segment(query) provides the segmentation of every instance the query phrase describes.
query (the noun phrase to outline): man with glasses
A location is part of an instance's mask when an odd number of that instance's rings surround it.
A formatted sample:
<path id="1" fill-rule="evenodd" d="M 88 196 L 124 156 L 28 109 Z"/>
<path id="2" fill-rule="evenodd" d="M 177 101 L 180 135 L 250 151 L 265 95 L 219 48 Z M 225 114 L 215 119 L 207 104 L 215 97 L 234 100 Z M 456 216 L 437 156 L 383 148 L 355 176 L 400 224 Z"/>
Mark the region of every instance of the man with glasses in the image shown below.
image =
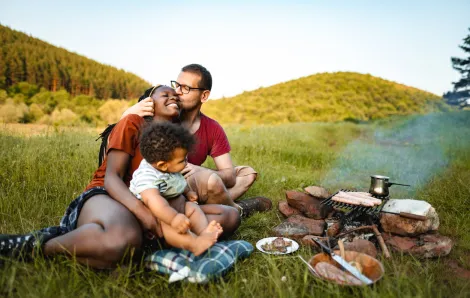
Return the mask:
<path id="1" fill-rule="evenodd" d="M 249 166 L 240 166 L 234 167 L 230 154 L 231 149 L 226 135 L 222 127 L 214 120 L 201 113 L 202 104 L 208 101 L 212 86 L 212 78 L 210 72 L 204 67 L 198 64 L 191 64 L 182 68 L 180 73 L 175 81 L 171 81 L 171 85 L 180 97 L 182 110 L 180 117 L 182 125 L 195 135 L 197 143 L 193 151 L 188 154 L 188 164 L 182 172 L 191 188 L 198 193 L 198 200 L 200 204 L 223 204 L 237 208 L 242 216 L 248 216 L 257 211 L 265 211 L 271 209 L 272 204 L 269 199 L 262 197 L 257 197 L 234 202 L 239 198 L 249 189 L 256 179 L 258 173 Z M 215 170 L 210 169 L 200 166 L 211 155 L 216 166 Z M 129 109 L 126 113 L 142 114 L 144 110 L 136 105 Z"/>

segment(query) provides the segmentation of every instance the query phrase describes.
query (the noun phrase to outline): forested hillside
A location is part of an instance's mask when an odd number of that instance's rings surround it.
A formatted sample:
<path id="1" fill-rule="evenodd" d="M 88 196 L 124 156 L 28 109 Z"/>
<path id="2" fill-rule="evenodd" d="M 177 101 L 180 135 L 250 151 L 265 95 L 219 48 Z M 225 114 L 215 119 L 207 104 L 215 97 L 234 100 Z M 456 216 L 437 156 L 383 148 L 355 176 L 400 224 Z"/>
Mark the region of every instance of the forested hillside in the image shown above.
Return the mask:
<path id="1" fill-rule="evenodd" d="M 82 94 L 101 99 L 128 99 L 137 97 L 151 84 L 133 74 L 111 66 L 104 65 L 80 55 L 68 51 L 7 27 L 0 25 L 0 89 L 7 89 L 20 82 L 25 82 L 53 91 L 64 89 L 73 96 Z"/>
<path id="2" fill-rule="evenodd" d="M 272 124 L 292 122 L 331 121 L 364 121 L 383 118 L 395 115 L 404 115 L 416 113 L 423 113 L 447 108 L 440 97 L 434 94 L 369 75 L 350 72 L 338 72 L 336 73 L 323 73 L 310 76 L 243 93 L 234 97 L 211 101 L 203 105 L 203 112 L 223 123 L 258 124 Z"/>

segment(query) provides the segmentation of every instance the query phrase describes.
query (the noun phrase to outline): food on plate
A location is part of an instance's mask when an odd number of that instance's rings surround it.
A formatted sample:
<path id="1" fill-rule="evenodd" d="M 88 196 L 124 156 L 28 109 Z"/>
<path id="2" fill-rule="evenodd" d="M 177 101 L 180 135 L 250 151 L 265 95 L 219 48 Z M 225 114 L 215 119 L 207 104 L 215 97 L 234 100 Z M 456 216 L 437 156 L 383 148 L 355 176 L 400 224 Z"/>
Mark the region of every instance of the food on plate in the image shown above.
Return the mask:
<path id="1" fill-rule="evenodd" d="M 382 202 L 381 200 L 362 194 L 364 193 L 360 193 L 346 192 L 340 191 L 331 199 L 334 201 L 345 203 L 353 205 L 359 205 L 369 207 L 380 205 Z"/>
<path id="2" fill-rule="evenodd" d="M 266 244 L 261 245 L 261 247 L 264 251 L 269 252 L 279 252 L 283 253 L 287 252 L 287 248 L 292 246 L 292 241 L 285 240 L 281 237 L 276 237 L 273 241 L 265 243 Z"/>
<path id="3" fill-rule="evenodd" d="M 331 264 L 326 262 L 320 262 L 315 265 L 315 269 L 318 274 L 325 279 L 333 281 L 339 284 L 352 285 L 361 285 L 363 284 L 360 280 L 346 272 Z"/>

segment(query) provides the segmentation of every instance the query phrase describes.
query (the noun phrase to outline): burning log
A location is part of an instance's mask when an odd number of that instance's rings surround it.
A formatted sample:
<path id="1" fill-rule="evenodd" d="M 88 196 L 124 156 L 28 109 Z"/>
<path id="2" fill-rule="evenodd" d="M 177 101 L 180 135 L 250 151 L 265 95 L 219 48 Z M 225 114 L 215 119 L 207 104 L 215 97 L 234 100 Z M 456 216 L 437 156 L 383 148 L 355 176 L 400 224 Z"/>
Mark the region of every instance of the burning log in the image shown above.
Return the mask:
<path id="1" fill-rule="evenodd" d="M 385 243 L 381 233 L 379 231 L 376 225 L 372 225 L 372 230 L 373 228 L 374 233 L 376 236 L 380 246 L 384 255 L 387 259 L 391 257 L 390 254 L 390 253 Z"/>

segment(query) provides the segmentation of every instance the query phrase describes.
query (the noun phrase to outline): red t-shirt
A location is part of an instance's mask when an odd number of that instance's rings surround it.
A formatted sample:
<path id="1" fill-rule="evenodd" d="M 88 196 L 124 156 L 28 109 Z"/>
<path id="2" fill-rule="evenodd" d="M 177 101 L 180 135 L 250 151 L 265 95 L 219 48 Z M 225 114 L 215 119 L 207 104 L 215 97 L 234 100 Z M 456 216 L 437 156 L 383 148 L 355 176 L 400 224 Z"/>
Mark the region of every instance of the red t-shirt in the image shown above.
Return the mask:
<path id="1" fill-rule="evenodd" d="M 109 135 L 106 153 L 107 154 L 112 150 L 119 150 L 125 152 L 131 156 L 131 161 L 123 180 L 128 187 L 132 176 L 133 172 L 138 168 L 143 158 L 140 151 L 140 131 L 145 122 L 143 118 L 137 115 L 132 114 L 125 117 L 118 122 L 112 130 L 111 134 Z M 107 162 L 107 158 L 105 158 L 102 164 L 95 172 L 92 180 L 86 188 L 87 190 L 93 187 L 104 186 L 104 181 Z"/>
<path id="2" fill-rule="evenodd" d="M 226 135 L 219 123 L 201 113 L 200 116 L 200 126 L 194 135 L 196 138 L 196 144 L 193 149 L 188 155 L 188 162 L 197 165 L 201 165 L 206 159 L 208 155 L 214 158 L 224 154 L 229 153 L 231 149 Z"/>

